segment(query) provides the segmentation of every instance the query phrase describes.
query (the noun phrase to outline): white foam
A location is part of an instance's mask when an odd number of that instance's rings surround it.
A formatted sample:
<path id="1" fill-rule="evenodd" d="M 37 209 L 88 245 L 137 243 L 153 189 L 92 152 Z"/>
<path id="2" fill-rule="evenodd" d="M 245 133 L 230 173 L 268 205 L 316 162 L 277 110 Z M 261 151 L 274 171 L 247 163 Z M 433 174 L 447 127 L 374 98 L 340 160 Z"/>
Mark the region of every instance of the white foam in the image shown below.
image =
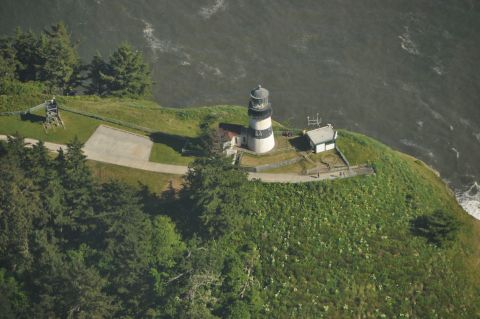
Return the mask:
<path id="1" fill-rule="evenodd" d="M 198 72 L 201 76 L 205 78 L 207 75 L 208 74 L 213 75 L 219 77 L 223 76 L 223 72 L 217 67 L 213 66 L 203 62 L 200 62 L 200 67 L 198 71 Z"/>
<path id="2" fill-rule="evenodd" d="M 417 121 L 416 124 L 421 128 L 423 128 L 424 122 L 422 121 Z"/>
<path id="3" fill-rule="evenodd" d="M 397 37 L 401 40 L 400 46 L 401 44 L 402 49 L 411 54 L 416 56 L 420 55 L 420 52 L 417 47 L 413 40 L 412 41 L 410 33 L 408 27 L 405 27 L 405 33 Z"/>
<path id="4" fill-rule="evenodd" d="M 439 65 L 432 67 L 433 71 L 438 75 L 440 75 L 440 76 L 444 74 L 444 67 Z"/>
<path id="5" fill-rule="evenodd" d="M 464 192 L 457 192 L 456 196 L 459 203 L 464 209 L 464 210 L 475 218 L 480 220 L 480 186 L 476 181 Z"/>
<path id="6" fill-rule="evenodd" d="M 168 40 L 162 40 L 154 35 L 155 30 L 152 24 L 142 19 L 142 21 L 144 24 L 143 35 L 149 46 L 155 54 L 155 58 L 157 52 L 164 53 L 174 53 L 182 58 L 181 65 L 191 65 L 190 59 L 191 61 L 190 55 L 182 51 L 182 47 L 172 44 L 172 42 Z"/>
<path id="7" fill-rule="evenodd" d="M 199 12 L 199 15 L 206 19 L 208 19 L 218 12 L 220 11 L 224 11 L 226 7 L 226 3 L 225 0 L 216 0 L 214 4 L 213 5 L 201 8 Z"/>
<path id="8" fill-rule="evenodd" d="M 451 150 L 455 152 L 457 160 L 458 158 L 459 160 L 460 154 L 460 153 L 456 148 L 452 147 Z"/>
<path id="9" fill-rule="evenodd" d="M 474 135 L 478 142 L 480 142 L 480 132 L 478 133 L 474 133 Z"/>
<path id="10" fill-rule="evenodd" d="M 166 52 L 177 52 L 178 48 L 172 45 L 173 44 L 169 41 L 161 40 L 154 35 L 154 33 L 155 29 L 153 27 L 149 22 L 143 21 L 145 25 L 143 32 L 144 37 L 147 41 L 149 45 L 150 48 L 155 51 Z"/>
<path id="11" fill-rule="evenodd" d="M 401 139 L 400 142 L 405 145 L 407 146 L 416 148 L 423 152 L 425 154 L 432 158 L 435 156 L 433 152 L 429 149 L 420 145 L 419 145 L 412 141 L 407 139 Z"/>

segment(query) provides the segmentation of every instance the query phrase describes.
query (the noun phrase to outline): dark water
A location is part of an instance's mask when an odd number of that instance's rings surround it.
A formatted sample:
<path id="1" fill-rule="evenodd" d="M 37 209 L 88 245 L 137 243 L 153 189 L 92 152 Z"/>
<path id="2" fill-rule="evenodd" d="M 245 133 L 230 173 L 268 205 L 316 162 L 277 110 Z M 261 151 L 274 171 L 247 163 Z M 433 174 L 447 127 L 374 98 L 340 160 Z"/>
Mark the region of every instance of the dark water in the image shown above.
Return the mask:
<path id="1" fill-rule="evenodd" d="M 97 51 L 107 55 L 122 41 L 127 40 L 143 50 L 151 63 L 155 80 L 154 97 L 164 106 L 189 106 L 230 103 L 246 105 L 249 90 L 259 82 L 270 90 L 276 119 L 302 128 L 306 123 L 306 116 L 319 113 L 324 122 L 368 134 L 392 146 L 422 159 L 441 172 L 442 176 L 459 194 L 460 201 L 472 213 L 480 214 L 480 66 L 480 2 L 476 0 L 332 0 L 328 1 L 292 0 L 205 0 L 199 1 L 135 0 L 0 0 L 0 33 L 11 33 L 16 25 L 37 30 L 59 20 L 65 21 L 72 31 L 73 38 L 79 41 L 79 50 L 86 61 Z"/>

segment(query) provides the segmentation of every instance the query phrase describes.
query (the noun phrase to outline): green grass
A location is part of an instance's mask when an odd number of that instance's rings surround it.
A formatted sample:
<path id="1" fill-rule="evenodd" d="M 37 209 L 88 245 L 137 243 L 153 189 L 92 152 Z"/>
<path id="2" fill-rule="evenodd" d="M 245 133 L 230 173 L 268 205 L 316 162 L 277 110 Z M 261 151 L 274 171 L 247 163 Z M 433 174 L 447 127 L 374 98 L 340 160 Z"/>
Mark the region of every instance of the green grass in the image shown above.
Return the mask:
<path id="1" fill-rule="evenodd" d="M 150 161 L 154 162 L 172 164 L 183 165 L 187 165 L 193 161 L 196 158 L 192 156 L 185 156 L 180 153 L 177 149 L 171 146 L 164 144 L 155 143 L 152 148 L 150 156 Z"/>
<path id="2" fill-rule="evenodd" d="M 153 101 L 115 98 L 103 98 L 92 96 L 60 97 L 56 98 L 61 106 L 65 106 L 69 108 L 98 115 L 110 119 L 122 121 L 154 130 L 156 133 L 149 134 L 127 127 L 94 119 L 66 111 L 61 111 L 61 115 L 66 125 L 66 129 L 58 128 L 45 132 L 42 125 L 44 118 L 44 112 L 40 111 L 26 118 L 18 116 L 6 116 L 0 117 L 0 134 L 13 134 L 18 131 L 22 136 L 58 143 L 69 143 L 76 135 L 82 142 L 86 142 L 100 124 L 103 124 L 150 136 L 154 142 L 150 160 L 157 162 L 185 165 L 191 162 L 195 157 L 182 155 L 181 150 L 186 141 L 197 138 L 201 133 L 201 127 L 203 123 L 208 122 L 211 128 L 217 127 L 218 123 L 222 122 L 247 125 L 248 121 L 247 108 L 238 106 L 215 106 L 178 109 L 161 107 Z M 274 128 L 283 127 L 274 121 Z M 15 108 L 25 109 L 21 103 Z"/>
<path id="3" fill-rule="evenodd" d="M 47 141 L 59 143 L 69 143 L 76 135 L 84 143 L 94 132 L 98 125 L 102 124 L 102 121 L 95 120 L 82 116 L 66 112 L 61 112 L 61 115 L 67 129 L 60 128 L 50 129 L 47 134 L 43 127 L 44 115 L 40 112 L 24 119 L 20 116 L 0 116 L 0 134 L 13 134 L 16 132 L 20 133 L 22 136 Z"/>
<path id="4" fill-rule="evenodd" d="M 40 104 L 46 100 L 51 98 L 52 96 L 44 93 L 46 89 L 44 85 L 38 82 L 30 82 L 24 83 L 16 81 L 4 80 L 0 82 L 0 112 L 23 111 Z"/>
<path id="5" fill-rule="evenodd" d="M 242 156 L 240 165 L 244 166 L 250 166 L 250 167 L 267 164 L 274 163 L 290 159 L 301 156 L 295 151 L 293 150 L 286 150 L 288 151 L 279 152 L 269 155 L 270 154 L 262 155 L 256 155 L 245 153 Z"/>
<path id="6" fill-rule="evenodd" d="M 344 154 L 348 160 L 351 165 L 356 165 L 368 163 L 372 163 L 379 158 L 379 153 L 375 150 L 386 146 L 374 140 L 366 138 L 364 135 L 357 133 L 350 132 L 345 130 L 339 130 L 338 137 L 336 141 L 337 145 Z"/>
<path id="7" fill-rule="evenodd" d="M 171 180 L 174 187 L 178 187 L 182 181 L 182 177 L 175 175 L 158 173 L 136 169 L 89 160 L 87 163 L 93 174 L 99 181 L 104 182 L 111 180 L 120 180 L 132 186 L 137 187 L 141 185 L 147 185 L 150 191 L 158 195 L 168 188 Z"/>
<path id="8" fill-rule="evenodd" d="M 480 222 L 468 215 L 457 203 L 452 193 L 434 171 L 417 159 L 395 151 L 380 143 L 363 135 L 342 131 L 341 142 L 346 156 L 356 164 L 369 162 L 376 168 L 376 175 L 339 180 L 299 184 L 271 184 L 255 183 L 252 189 L 256 212 L 251 218 L 245 238 L 256 243 L 261 254 L 261 263 L 256 278 L 260 284 L 262 298 L 265 302 L 264 317 L 329 318 L 385 317 L 390 318 L 408 317 L 413 318 L 472 318 L 480 316 L 480 274 L 478 270 L 480 263 Z M 455 241 L 444 247 L 438 247 L 411 232 L 411 223 L 417 217 L 431 214 L 437 209 L 442 209 L 459 220 L 463 225 Z"/>
<path id="9" fill-rule="evenodd" d="M 124 121 L 141 126 L 153 129 L 159 132 L 188 137 L 198 137 L 201 132 L 200 125 L 208 119 L 211 119 L 212 126 L 216 126 L 219 122 L 223 122 L 246 125 L 248 122 L 247 107 L 226 105 L 188 108 L 173 108 L 161 107 L 153 101 L 112 98 L 101 98 L 93 96 L 80 96 L 78 97 L 62 97 L 58 98 L 59 102 L 68 107 L 87 112 Z M 278 127 L 281 125 L 274 123 Z"/>
<path id="10" fill-rule="evenodd" d="M 263 171 L 263 172 L 268 173 L 288 173 L 301 174 L 305 172 L 308 168 L 309 169 L 316 167 L 312 164 L 303 159 L 303 160 L 293 164 L 273 169 Z"/>

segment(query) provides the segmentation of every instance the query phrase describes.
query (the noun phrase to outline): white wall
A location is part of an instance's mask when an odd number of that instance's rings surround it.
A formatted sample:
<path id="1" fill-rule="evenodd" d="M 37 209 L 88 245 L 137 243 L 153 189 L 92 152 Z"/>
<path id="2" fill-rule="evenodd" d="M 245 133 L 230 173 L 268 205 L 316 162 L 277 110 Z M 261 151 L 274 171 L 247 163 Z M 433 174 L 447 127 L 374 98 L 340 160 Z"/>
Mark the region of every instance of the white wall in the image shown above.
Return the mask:
<path id="1" fill-rule="evenodd" d="M 319 153 L 325 151 L 325 143 L 321 143 L 323 144 L 317 144 L 315 149 L 315 153 Z"/>
<path id="2" fill-rule="evenodd" d="M 335 148 L 335 143 L 328 143 L 330 144 L 326 144 L 326 148 L 327 152 L 329 150 L 331 150 Z"/>
<path id="3" fill-rule="evenodd" d="M 248 148 L 253 151 L 257 153 L 265 153 L 273 149 L 275 145 L 274 134 L 273 134 L 268 137 L 269 138 L 257 139 L 253 137 L 249 137 L 248 142 Z"/>
<path id="4" fill-rule="evenodd" d="M 257 130 L 263 130 L 267 129 L 272 126 L 271 117 L 269 117 L 267 118 L 262 120 L 250 119 L 249 122 L 249 126 L 254 129 Z"/>

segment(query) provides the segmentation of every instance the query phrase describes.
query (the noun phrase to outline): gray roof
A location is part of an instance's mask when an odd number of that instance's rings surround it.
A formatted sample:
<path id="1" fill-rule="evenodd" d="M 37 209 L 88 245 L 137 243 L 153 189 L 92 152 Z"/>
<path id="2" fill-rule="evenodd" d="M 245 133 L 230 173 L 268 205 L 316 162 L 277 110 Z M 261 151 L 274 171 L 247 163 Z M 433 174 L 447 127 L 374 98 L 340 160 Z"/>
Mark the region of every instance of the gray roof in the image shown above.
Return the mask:
<path id="1" fill-rule="evenodd" d="M 335 140 L 335 130 L 334 130 L 332 125 L 327 125 L 327 126 L 319 128 L 309 131 L 306 133 L 309 138 L 315 145 L 328 142 Z"/>
<path id="2" fill-rule="evenodd" d="M 251 91 L 251 97 L 255 99 L 264 99 L 268 97 L 269 93 L 269 91 L 261 86 L 262 85 L 258 85 L 256 88 Z"/>

